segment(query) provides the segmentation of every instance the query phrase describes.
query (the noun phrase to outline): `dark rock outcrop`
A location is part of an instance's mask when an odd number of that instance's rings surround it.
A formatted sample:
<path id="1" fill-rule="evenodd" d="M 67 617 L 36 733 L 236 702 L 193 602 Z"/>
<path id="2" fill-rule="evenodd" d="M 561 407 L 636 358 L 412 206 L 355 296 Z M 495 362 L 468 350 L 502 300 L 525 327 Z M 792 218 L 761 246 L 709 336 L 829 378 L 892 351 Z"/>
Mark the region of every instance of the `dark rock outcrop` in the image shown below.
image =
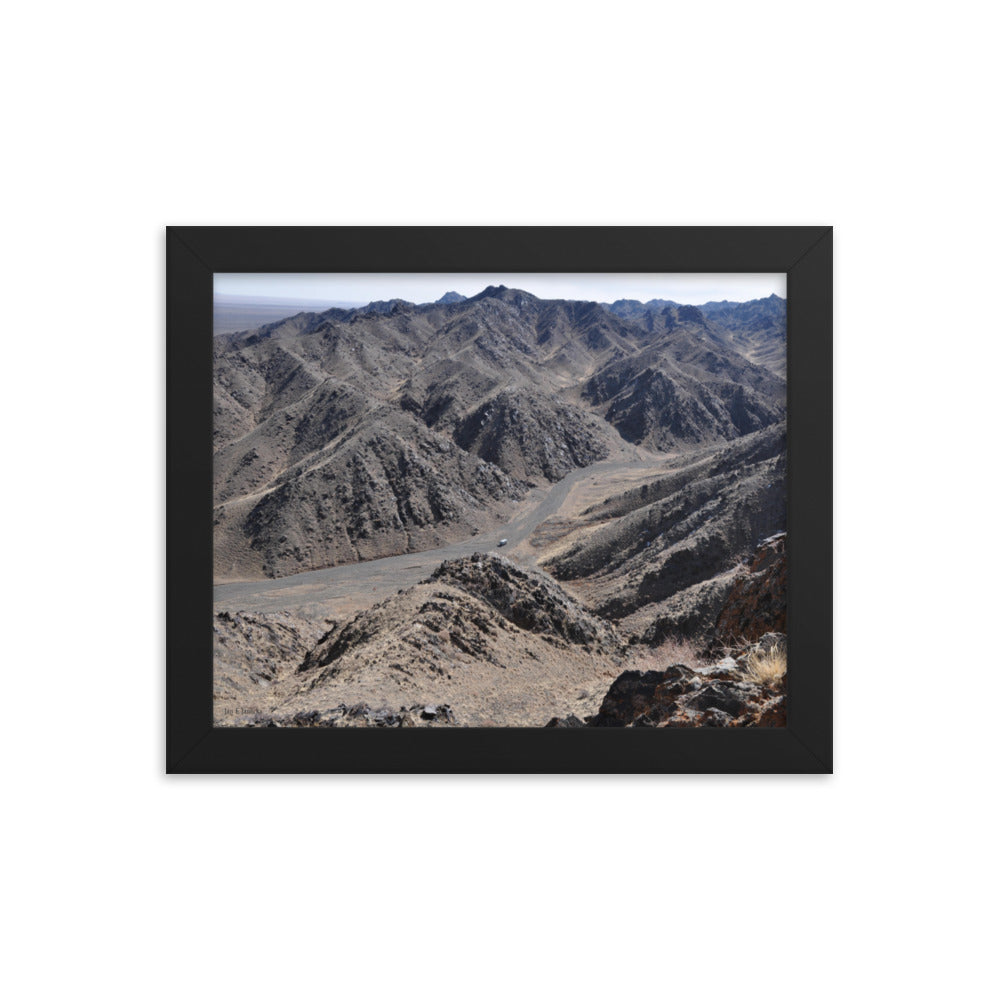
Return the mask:
<path id="1" fill-rule="evenodd" d="M 724 603 L 716 622 L 716 635 L 721 642 L 744 641 L 755 641 L 766 633 L 786 633 L 787 588 L 786 533 L 782 532 L 765 540 L 757 550 L 746 574 L 738 577 Z"/>
<path id="2" fill-rule="evenodd" d="M 450 584 L 487 604 L 505 619 L 519 628 L 556 642 L 564 642 L 607 653 L 620 651 L 621 643 L 612 627 L 587 611 L 556 584 L 540 573 L 523 571 L 510 559 L 492 554 L 477 553 L 470 557 L 442 563 L 431 576 L 431 581 Z"/>
<path id="3" fill-rule="evenodd" d="M 562 718 L 554 717 L 551 721 L 546 724 L 545 728 L 584 728 L 587 724 L 576 716 L 572 714 Z"/>
<path id="4" fill-rule="evenodd" d="M 663 671 L 645 671 L 629 670 L 622 673 L 612 684 L 592 725 L 604 727 L 621 727 L 629 725 L 642 716 L 650 717 L 660 714 L 657 707 L 678 696 L 691 690 L 697 684 L 695 671 L 681 664 L 673 664 Z"/>
<path id="5" fill-rule="evenodd" d="M 785 701 L 784 684 L 768 685 L 753 683 L 723 669 L 716 672 L 701 673 L 681 664 L 674 664 L 661 671 L 624 671 L 611 685 L 597 714 L 588 724 L 597 727 L 640 727 L 657 726 L 686 727 L 709 726 L 785 726 Z"/>

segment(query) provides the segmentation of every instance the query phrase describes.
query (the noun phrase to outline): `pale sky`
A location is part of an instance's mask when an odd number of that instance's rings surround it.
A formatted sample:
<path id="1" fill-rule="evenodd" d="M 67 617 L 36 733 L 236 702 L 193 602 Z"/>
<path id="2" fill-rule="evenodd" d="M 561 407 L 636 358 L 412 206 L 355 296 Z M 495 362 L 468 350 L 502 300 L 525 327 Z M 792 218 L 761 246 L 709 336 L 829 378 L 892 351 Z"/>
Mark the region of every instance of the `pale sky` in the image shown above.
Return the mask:
<path id="1" fill-rule="evenodd" d="M 417 303 L 433 302 L 450 290 L 471 297 L 490 285 L 501 285 L 526 291 L 544 299 L 554 298 L 606 302 L 622 299 L 637 299 L 644 302 L 656 298 L 696 305 L 716 300 L 744 301 L 776 295 L 786 297 L 786 273 L 739 273 L 717 274 L 678 273 L 563 273 L 367 273 L 357 274 L 215 273 L 214 290 L 218 294 L 298 300 L 366 304 L 372 301 L 398 298 Z"/>

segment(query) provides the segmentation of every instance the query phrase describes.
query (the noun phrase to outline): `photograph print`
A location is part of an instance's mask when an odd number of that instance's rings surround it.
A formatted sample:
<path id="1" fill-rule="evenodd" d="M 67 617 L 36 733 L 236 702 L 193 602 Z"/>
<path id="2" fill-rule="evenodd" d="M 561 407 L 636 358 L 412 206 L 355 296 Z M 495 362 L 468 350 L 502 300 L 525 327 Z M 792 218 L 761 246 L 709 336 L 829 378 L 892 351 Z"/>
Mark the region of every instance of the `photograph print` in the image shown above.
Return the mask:
<path id="1" fill-rule="evenodd" d="M 215 727 L 784 727 L 786 722 L 786 274 L 770 274 L 353 274 L 214 274 L 213 382 L 214 722 Z"/>

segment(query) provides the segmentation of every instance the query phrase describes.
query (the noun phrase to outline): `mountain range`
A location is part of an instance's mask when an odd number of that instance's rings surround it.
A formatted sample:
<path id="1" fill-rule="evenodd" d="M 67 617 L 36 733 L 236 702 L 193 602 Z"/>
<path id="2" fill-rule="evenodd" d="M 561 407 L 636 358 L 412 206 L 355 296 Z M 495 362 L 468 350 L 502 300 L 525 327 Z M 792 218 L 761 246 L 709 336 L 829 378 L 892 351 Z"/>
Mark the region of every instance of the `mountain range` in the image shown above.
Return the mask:
<path id="1" fill-rule="evenodd" d="M 783 355 L 782 300 L 694 307 L 656 301 L 640 312 L 634 305 L 539 299 L 527 292 L 498 285 L 467 298 L 418 306 L 398 299 L 356 308 L 301 313 L 256 329 L 214 338 L 215 568 L 217 579 L 254 579 L 433 548 L 505 521 L 530 489 L 559 481 L 570 470 L 637 449 L 660 454 L 721 444 L 783 422 L 786 387 L 776 358 Z"/>
<path id="2" fill-rule="evenodd" d="M 215 704 L 217 724 L 242 726 L 655 725 L 783 725 L 784 673 L 748 663 L 784 649 L 784 538 L 786 494 L 785 302 L 776 297 L 744 303 L 596 302 L 540 299 L 527 291 L 493 285 L 468 298 L 450 292 L 433 304 L 394 299 L 295 315 L 214 339 Z"/>

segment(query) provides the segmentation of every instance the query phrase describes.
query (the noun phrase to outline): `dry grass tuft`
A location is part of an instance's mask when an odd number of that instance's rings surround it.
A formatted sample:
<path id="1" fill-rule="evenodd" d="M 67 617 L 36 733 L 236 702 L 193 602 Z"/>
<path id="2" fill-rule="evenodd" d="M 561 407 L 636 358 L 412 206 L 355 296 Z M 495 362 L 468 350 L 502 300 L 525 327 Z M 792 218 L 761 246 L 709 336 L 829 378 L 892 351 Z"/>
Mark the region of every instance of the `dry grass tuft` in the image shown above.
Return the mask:
<path id="1" fill-rule="evenodd" d="M 661 670 L 670 665 L 679 663 L 693 667 L 701 662 L 708 662 L 699 645 L 693 640 L 676 637 L 670 637 L 655 647 L 636 649 L 632 655 L 633 669 L 648 670 L 652 669 Z"/>
<path id="2" fill-rule="evenodd" d="M 755 651 L 750 653 L 747 659 L 744 674 L 748 680 L 762 685 L 775 687 L 782 683 L 785 677 L 787 669 L 787 651 L 783 648 L 773 647 L 766 651 Z"/>
<path id="3" fill-rule="evenodd" d="M 708 662 L 700 644 L 689 638 L 670 637 L 654 650 L 660 660 L 671 664 L 679 662 L 690 665 L 700 662 Z"/>

